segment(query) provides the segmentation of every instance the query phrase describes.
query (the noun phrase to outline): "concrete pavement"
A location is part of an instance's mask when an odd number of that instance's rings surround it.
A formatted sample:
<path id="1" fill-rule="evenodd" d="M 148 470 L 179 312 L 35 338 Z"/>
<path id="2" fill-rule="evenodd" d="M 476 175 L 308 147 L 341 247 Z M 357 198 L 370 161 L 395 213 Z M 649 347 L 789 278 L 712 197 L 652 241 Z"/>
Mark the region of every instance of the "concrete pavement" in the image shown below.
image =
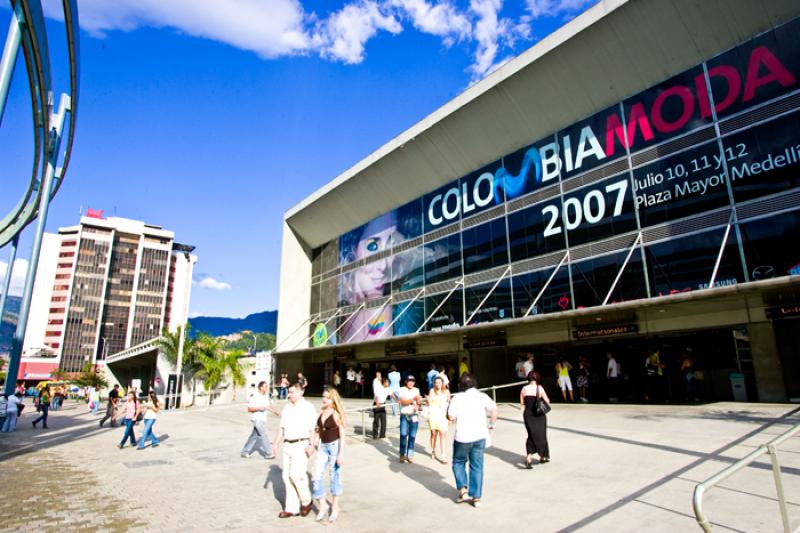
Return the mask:
<path id="1" fill-rule="evenodd" d="M 503 403 L 492 447 L 487 450 L 483 505 L 480 509 L 457 503 L 451 468 L 429 458 L 427 424 L 420 423 L 415 464 L 397 463 L 397 418 L 389 417 L 389 442 L 361 440 L 361 415 L 349 416 L 350 434 L 343 472 L 344 493 L 339 521 L 334 525 L 316 524 L 312 517 L 277 519 L 284 493 L 279 461 L 268 462 L 257 456 L 242 460 L 238 454 L 251 428 L 242 403 L 162 414 L 154 428 L 163 445 L 152 450 L 116 449 L 123 430 L 97 427 L 100 416 L 86 413 L 85 406 L 68 403 L 65 409 L 52 413 L 48 431 L 30 427 L 35 412 L 29 407 L 19 421 L 19 431 L 0 435 L 0 483 L 5 497 L 0 498 L 0 528 L 4 531 L 243 531 L 259 529 L 314 531 L 324 527 L 352 531 L 420 530 L 439 526 L 464 531 L 699 531 L 690 506 L 693 486 L 799 422 L 800 409 L 794 405 L 721 403 L 698 406 L 671 406 L 555 404 L 548 418 L 552 462 L 526 470 L 523 463 L 525 433 L 518 407 Z M 713 489 L 706 497 L 706 511 L 718 531 L 777 531 L 781 525 L 770 466 L 767 457 Z M 792 438 L 780 450 L 793 527 L 800 523 L 800 439 Z M 278 420 L 270 415 L 269 426 L 273 438 Z M 367 405 L 359 400 L 346 402 L 348 408 Z M 310 398 L 318 409 L 320 399 Z"/>

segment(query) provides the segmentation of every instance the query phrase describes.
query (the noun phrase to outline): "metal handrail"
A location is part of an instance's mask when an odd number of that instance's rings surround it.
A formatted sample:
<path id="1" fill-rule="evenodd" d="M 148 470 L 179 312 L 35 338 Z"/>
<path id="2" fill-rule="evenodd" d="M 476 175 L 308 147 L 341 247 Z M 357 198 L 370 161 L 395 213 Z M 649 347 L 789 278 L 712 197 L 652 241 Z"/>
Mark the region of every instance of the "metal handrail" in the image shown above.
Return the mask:
<path id="1" fill-rule="evenodd" d="M 800 423 L 798 425 L 758 448 L 743 458 L 729 466 L 695 487 L 693 497 L 693 505 L 695 516 L 699 526 L 707 533 L 711 533 L 711 524 L 703 513 L 702 500 L 706 491 L 749 465 L 764 454 L 769 454 L 771 459 L 773 473 L 783 525 L 783 530 L 787 533 L 791 531 L 781 476 L 780 464 L 777 453 L 777 447 L 785 441 L 794 436 L 800 431 Z"/>

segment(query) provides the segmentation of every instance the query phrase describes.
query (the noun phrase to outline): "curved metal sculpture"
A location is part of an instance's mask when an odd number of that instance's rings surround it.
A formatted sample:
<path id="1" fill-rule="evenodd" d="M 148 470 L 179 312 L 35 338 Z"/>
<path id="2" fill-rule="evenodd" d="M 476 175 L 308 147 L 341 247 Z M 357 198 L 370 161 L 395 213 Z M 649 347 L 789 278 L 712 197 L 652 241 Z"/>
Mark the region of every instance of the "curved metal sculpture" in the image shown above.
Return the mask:
<path id="1" fill-rule="evenodd" d="M 36 228 L 17 325 L 12 342 L 5 388 L 5 394 L 13 393 L 18 372 L 42 241 L 49 205 L 64 179 L 73 147 L 79 89 L 79 33 L 77 0 L 62 0 L 69 57 L 69 92 L 61 94 L 57 109 L 54 101 L 47 36 L 41 0 L 11 0 L 12 14 L 8 37 L 0 65 L 0 125 L 5 107 L 10 83 L 20 46 L 22 46 L 31 98 L 34 139 L 34 158 L 30 182 L 18 203 L 0 222 L 0 248 L 11 242 L 11 252 L 0 303 L 0 319 L 3 315 L 20 233 L 32 222 L 37 219 Z M 63 138 L 66 140 L 62 165 L 57 167 Z"/>
<path id="2" fill-rule="evenodd" d="M 14 208 L 0 222 L 0 249 L 13 239 L 38 216 L 47 165 L 41 163 L 50 156 L 49 150 L 54 148 L 51 137 L 53 97 L 49 55 L 43 11 L 39 0 L 10 0 L 17 20 L 24 28 L 21 39 L 30 89 L 34 131 L 34 158 L 31 178 L 28 187 Z M 69 58 L 70 84 L 69 97 L 71 101 L 67 110 L 62 138 L 66 135 L 65 153 L 63 163 L 54 176 L 49 196 L 51 201 L 62 184 L 69 162 L 74 139 L 74 128 L 77 110 L 79 86 L 79 35 L 77 5 L 73 0 L 63 0 Z"/>

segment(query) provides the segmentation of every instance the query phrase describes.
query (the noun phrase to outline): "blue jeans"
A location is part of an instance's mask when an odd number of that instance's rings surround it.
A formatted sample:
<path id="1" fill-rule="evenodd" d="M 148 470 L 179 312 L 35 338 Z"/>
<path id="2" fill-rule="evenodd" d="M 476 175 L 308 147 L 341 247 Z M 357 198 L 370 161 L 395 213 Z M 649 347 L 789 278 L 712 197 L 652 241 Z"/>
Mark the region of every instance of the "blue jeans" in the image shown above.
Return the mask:
<path id="1" fill-rule="evenodd" d="M 400 448 L 399 452 L 401 457 L 403 456 L 412 457 L 414 452 L 415 439 L 419 424 L 418 419 L 418 415 L 400 415 Z"/>
<path id="2" fill-rule="evenodd" d="M 322 499 L 325 495 L 324 486 L 324 479 L 326 471 L 330 470 L 330 492 L 332 496 L 339 496 L 342 494 L 341 473 L 341 468 L 336 462 L 339 451 L 340 440 L 337 440 L 330 443 L 321 443 L 316 458 L 316 460 L 312 474 L 312 499 Z"/>
<path id="3" fill-rule="evenodd" d="M 16 430 L 17 418 L 18 414 L 17 414 L 16 405 L 12 412 L 7 412 L 6 418 L 5 418 L 0 431 L 5 432 L 10 432 Z"/>
<path id="4" fill-rule="evenodd" d="M 482 495 L 483 472 L 485 440 L 481 439 L 470 443 L 465 443 L 454 441 L 452 463 L 452 467 L 455 478 L 457 489 L 468 488 L 468 492 L 469 496 L 475 499 L 480 499 Z M 466 467 L 466 461 L 469 461 L 469 479 L 467 478 Z"/>
<path id="5" fill-rule="evenodd" d="M 122 439 L 119 446 L 124 446 L 128 438 L 130 438 L 131 445 L 134 446 L 137 444 L 133 426 L 134 426 L 134 420 L 126 418 L 124 420 L 125 427 L 125 431 Z"/>
<path id="6" fill-rule="evenodd" d="M 40 406 L 41 414 L 38 418 L 33 421 L 34 428 L 37 423 L 42 422 L 44 428 L 47 428 L 47 423 L 48 415 L 50 407 L 48 404 L 41 404 Z"/>
<path id="7" fill-rule="evenodd" d="M 138 448 L 144 448 L 147 440 L 150 439 L 153 447 L 158 446 L 159 442 L 152 429 L 157 419 L 154 418 L 150 419 L 144 419 L 144 427 L 143 432 L 139 440 Z"/>

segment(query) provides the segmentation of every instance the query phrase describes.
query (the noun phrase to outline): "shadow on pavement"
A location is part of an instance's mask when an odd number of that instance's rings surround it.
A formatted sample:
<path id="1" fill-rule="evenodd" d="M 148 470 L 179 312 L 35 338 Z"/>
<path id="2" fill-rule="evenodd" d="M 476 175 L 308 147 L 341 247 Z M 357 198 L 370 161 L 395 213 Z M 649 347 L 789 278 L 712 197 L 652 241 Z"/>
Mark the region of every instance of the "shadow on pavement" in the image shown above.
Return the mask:
<path id="1" fill-rule="evenodd" d="M 276 464 L 272 464 L 269 468 L 263 487 L 265 490 L 272 484 L 273 496 L 282 508 L 285 499 L 286 489 L 282 476 L 282 472 L 280 466 Z"/>
<path id="2" fill-rule="evenodd" d="M 403 474 L 409 479 L 418 483 L 433 494 L 454 502 L 456 491 L 453 485 L 446 481 L 440 473 L 433 469 L 423 466 L 417 462 L 411 463 L 398 463 L 397 446 L 393 443 L 398 439 L 392 439 L 392 444 L 381 441 L 375 442 L 374 448 L 387 457 L 389 468 L 392 472 Z M 422 454 L 416 452 L 415 458 Z"/>

